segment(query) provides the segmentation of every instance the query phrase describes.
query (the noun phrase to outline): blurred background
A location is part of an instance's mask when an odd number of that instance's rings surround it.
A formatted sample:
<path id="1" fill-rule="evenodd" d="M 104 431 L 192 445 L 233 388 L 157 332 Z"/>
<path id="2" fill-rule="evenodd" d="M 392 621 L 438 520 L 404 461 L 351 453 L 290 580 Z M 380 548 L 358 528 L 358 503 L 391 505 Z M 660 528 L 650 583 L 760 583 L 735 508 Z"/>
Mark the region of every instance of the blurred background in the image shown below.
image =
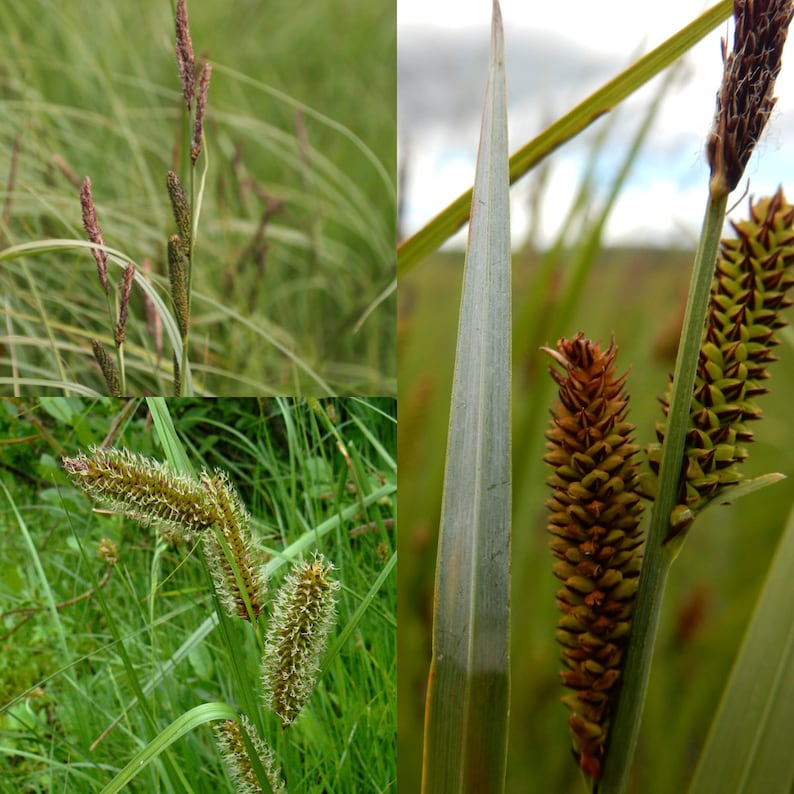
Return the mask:
<path id="1" fill-rule="evenodd" d="M 401 233 L 408 237 L 472 184 L 489 48 L 490 4 L 477 0 L 445 1 L 399 0 L 398 13 L 398 160 L 403 173 Z M 510 148 L 511 154 L 635 60 L 666 40 L 713 4 L 675 0 L 660 6 L 640 6 L 627 0 L 613 0 L 607 8 L 579 0 L 566 4 L 564 14 L 556 4 L 535 4 L 530 11 L 522 0 L 505 0 L 501 3 L 505 32 Z M 689 51 L 678 65 L 673 85 L 666 93 L 603 229 L 605 244 L 692 247 L 696 241 L 704 208 L 702 188 L 707 166 L 703 152 L 706 135 L 711 127 L 722 69 L 720 38 L 732 43 L 733 29 L 725 22 Z M 551 156 L 541 188 L 531 176 L 513 187 L 512 223 L 516 245 L 531 236 L 544 248 L 556 239 L 565 209 L 572 203 L 584 173 L 593 168 L 592 187 L 606 193 L 667 75 L 662 75 L 632 96 L 614 112 Z M 785 169 L 794 167 L 794 71 L 784 68 L 777 83 L 778 101 L 773 118 L 747 170 L 750 194 L 763 195 L 774 192 Z M 463 234 L 455 239 L 463 246 Z"/>
<path id="2" fill-rule="evenodd" d="M 508 791 L 581 792 L 580 774 L 572 758 L 554 632 L 557 615 L 545 524 L 544 434 L 555 395 L 540 346 L 580 331 L 605 342 L 616 336 L 619 369 L 629 369 L 630 415 L 641 447 L 654 440 L 654 424 L 663 417 L 658 403 L 673 365 L 694 250 L 706 202 L 708 171 L 703 152 L 722 72 L 719 38 L 734 35 L 727 22 L 640 92 L 555 153 L 512 189 L 514 363 L 513 440 L 513 604 L 511 743 L 508 759 Z M 714 507 L 701 516 L 675 565 L 668 584 L 631 791 L 655 794 L 685 791 L 784 522 L 794 502 L 794 446 L 788 404 L 794 385 L 794 334 L 784 328 L 767 394 L 758 400 L 764 414 L 744 468 L 747 477 L 780 470 L 790 479 L 728 507 Z M 401 791 L 419 791 L 425 686 L 430 657 L 433 577 L 463 259 L 464 232 L 400 280 L 398 336 L 401 516 L 399 590 L 399 755 Z M 472 184 L 488 55 L 489 3 L 400 0 L 398 7 L 398 131 L 403 237 L 415 231 Z M 503 0 L 511 153 L 613 76 L 696 17 L 701 5 L 675 2 L 654 8 L 618 1 L 606 6 L 577 2 L 564 6 Z M 794 70 L 786 71 L 785 55 L 776 110 L 747 170 L 750 193 L 757 198 L 773 193 L 779 184 L 794 198 Z M 746 179 L 728 204 L 736 220 L 747 217 Z"/>
<path id="3" fill-rule="evenodd" d="M 299 13 L 287 0 L 235 0 L 226 4 L 187 2 L 196 64 L 205 55 L 213 64 L 205 129 L 208 166 L 198 238 L 192 308 L 194 380 L 198 394 L 318 393 L 317 384 L 304 374 L 307 367 L 320 375 L 334 392 L 392 394 L 396 392 L 394 262 L 396 167 L 395 1 L 362 5 L 349 0 L 310 4 Z M 148 258 L 167 305 L 166 240 L 175 229 L 164 180 L 170 167 L 185 181 L 183 133 L 189 137 L 174 51 L 174 2 L 152 2 L 128 5 L 81 0 L 61 5 L 42 0 L 0 0 L 0 249 L 46 238 L 84 239 L 78 194 L 82 179 L 89 174 L 105 242 L 140 262 Z M 0 339 L 0 390 L 8 377 L 70 380 L 106 392 L 91 354 L 90 339 L 107 332 L 105 297 L 94 277 L 93 259 L 83 251 L 7 260 L 0 271 L 0 322 L 7 336 Z M 133 290 L 127 346 L 130 393 L 171 393 L 162 383 L 151 382 L 160 360 L 145 326 L 140 290 Z M 197 186 L 205 160 L 198 162 Z"/>

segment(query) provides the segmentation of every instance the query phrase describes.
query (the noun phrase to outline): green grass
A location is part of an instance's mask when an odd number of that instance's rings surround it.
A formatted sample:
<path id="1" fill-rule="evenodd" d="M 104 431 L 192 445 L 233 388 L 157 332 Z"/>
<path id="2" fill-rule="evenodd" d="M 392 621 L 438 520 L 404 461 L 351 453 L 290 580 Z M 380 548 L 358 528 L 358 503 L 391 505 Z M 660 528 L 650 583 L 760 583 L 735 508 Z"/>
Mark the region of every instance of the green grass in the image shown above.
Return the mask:
<path id="1" fill-rule="evenodd" d="M 195 54 L 207 53 L 214 64 L 205 127 L 208 163 L 195 256 L 190 357 L 196 394 L 395 392 L 394 297 L 388 291 L 394 277 L 395 179 L 395 21 L 393 5 L 318 4 L 297 13 L 293 4 L 278 0 L 264 7 L 247 1 L 230 13 L 223 5 L 188 4 Z M 90 174 L 104 242 L 137 262 L 150 257 L 156 289 L 169 307 L 164 244 L 174 228 L 165 187 L 165 171 L 180 169 L 184 109 L 173 50 L 174 24 L 169 2 L 122 6 L 82 1 L 62 7 L 41 2 L 8 4 L 0 37 L 0 183 L 0 249 L 52 238 L 83 240 L 77 181 Z M 0 354 L 0 391 L 10 394 L 62 394 L 83 386 L 104 394 L 104 383 L 91 355 L 90 338 L 112 343 L 105 302 L 88 250 L 46 252 L 43 247 L 27 256 L 3 257 Z M 169 341 L 160 362 L 144 321 L 140 287 L 134 289 L 126 354 L 129 392 L 173 393 Z M 261 232 L 260 226 L 270 198 L 282 203 Z M 111 263 L 111 284 L 117 284 L 121 271 Z"/>
<path id="2" fill-rule="evenodd" d="M 202 703 L 216 718 L 227 706 L 247 711 L 275 752 L 291 791 L 396 791 L 396 637 L 396 546 L 392 519 L 396 516 L 395 403 L 389 399 L 324 401 L 318 411 L 305 402 L 274 399 L 168 400 L 167 410 L 192 467 L 222 468 L 229 474 L 253 517 L 257 546 L 268 552 L 272 587 L 279 585 L 290 559 L 309 557 L 316 548 L 335 564 L 340 585 L 337 626 L 332 633 L 317 690 L 293 726 L 282 732 L 276 717 L 264 709 L 260 694 L 257 647 L 249 624 L 217 618 L 206 574 L 197 551 L 159 547 L 153 531 L 121 516 L 94 511 L 61 470 L 58 460 L 116 433 L 114 444 L 162 460 L 166 457 L 144 403 L 85 399 L 4 400 L 0 420 L 3 453 L 0 550 L 6 563 L 0 586 L 0 610 L 4 615 L 0 691 L 0 791 L 100 791 L 140 750 L 162 748 L 164 729 Z M 142 769 L 125 791 L 232 791 L 208 726 L 203 725 L 189 731 Z M 107 568 L 97 557 L 97 544 L 103 536 L 118 544 L 118 563 L 98 588 Z"/>
<path id="3" fill-rule="evenodd" d="M 573 253 L 565 250 L 553 269 L 560 292 L 544 294 L 544 310 L 529 329 L 518 330 L 513 340 L 514 396 L 512 705 L 507 791 L 581 792 L 581 776 L 568 750 L 570 740 L 559 677 L 559 650 L 554 641 L 556 584 L 547 547 L 543 437 L 554 392 L 539 346 L 583 330 L 592 338 L 606 340 L 615 332 L 619 369 L 629 368 L 630 419 L 637 425 L 637 442 L 643 446 L 653 440 L 654 424 L 662 415 L 656 398 L 663 394 L 673 359 L 667 351 L 686 292 L 692 253 L 637 250 L 601 251 L 570 318 L 560 327 L 557 312 Z M 794 338 L 788 328 L 770 371 L 769 394 L 758 399 L 765 417 L 752 428 L 757 436 L 744 467 L 747 477 L 773 471 L 788 473 L 790 479 L 727 507 L 715 506 L 700 517 L 670 575 L 630 792 L 658 794 L 686 789 L 794 496 L 794 453 L 790 444 L 789 397 L 794 391 Z M 439 253 L 402 279 L 399 329 L 400 479 L 404 504 L 401 540 L 404 561 L 399 573 L 400 732 L 400 784 L 410 791 L 419 790 L 424 691 L 430 658 L 432 584 L 463 255 Z M 514 314 L 546 287 L 538 280 L 539 257 L 520 252 L 514 256 Z"/>

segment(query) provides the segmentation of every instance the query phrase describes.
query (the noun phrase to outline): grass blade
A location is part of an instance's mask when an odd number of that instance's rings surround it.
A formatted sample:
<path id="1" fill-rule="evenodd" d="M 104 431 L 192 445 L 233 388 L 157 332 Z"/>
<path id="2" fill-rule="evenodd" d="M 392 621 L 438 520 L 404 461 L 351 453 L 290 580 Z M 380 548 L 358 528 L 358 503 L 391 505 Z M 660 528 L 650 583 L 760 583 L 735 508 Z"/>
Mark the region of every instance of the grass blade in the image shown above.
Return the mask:
<path id="1" fill-rule="evenodd" d="M 114 794 L 122 789 L 141 771 L 175 742 L 188 733 L 213 720 L 230 719 L 237 719 L 237 713 L 230 707 L 223 703 L 205 703 L 191 709 L 178 717 L 152 741 L 141 750 L 102 791 L 102 794 Z"/>
<path id="2" fill-rule="evenodd" d="M 509 695 L 509 571 L 510 549 L 510 257 L 508 157 L 503 37 L 499 4 L 493 4 L 491 56 L 475 182 L 457 343 L 437 565 L 433 649 L 427 696 L 423 782 L 424 794 L 449 794 L 462 791 L 501 792 L 504 788 Z"/>
<path id="3" fill-rule="evenodd" d="M 766 582 L 759 598 L 697 767 L 689 794 L 706 794 L 710 792 L 732 791 L 741 794 L 759 793 L 784 794 L 791 791 L 794 784 L 794 756 L 791 752 L 790 726 L 794 712 L 794 625 L 790 619 L 794 609 L 794 582 L 790 574 L 794 567 L 794 511 L 790 516 L 770 567 Z"/>

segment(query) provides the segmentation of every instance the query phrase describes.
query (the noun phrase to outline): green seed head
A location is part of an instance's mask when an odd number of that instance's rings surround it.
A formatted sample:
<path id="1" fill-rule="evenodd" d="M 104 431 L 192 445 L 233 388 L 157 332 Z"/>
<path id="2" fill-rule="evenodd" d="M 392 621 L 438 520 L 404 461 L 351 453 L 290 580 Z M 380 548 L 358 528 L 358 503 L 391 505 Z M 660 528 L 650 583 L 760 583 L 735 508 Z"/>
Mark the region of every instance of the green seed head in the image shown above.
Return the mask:
<path id="1" fill-rule="evenodd" d="M 239 723 L 233 720 L 227 720 L 214 726 L 216 741 L 230 776 L 238 792 L 249 792 L 255 794 L 263 791 L 256 773 L 243 733 L 245 733 L 263 768 L 271 788 L 274 794 L 286 794 L 286 788 L 282 776 L 281 769 L 277 766 L 272 753 L 246 716 L 242 715 Z"/>
<path id="2" fill-rule="evenodd" d="M 75 483 L 92 498 L 104 505 L 133 518 L 146 526 L 155 525 L 171 537 L 188 540 L 214 523 L 214 514 L 202 488 L 197 481 L 179 474 L 167 465 L 131 453 L 125 450 L 92 448 L 87 455 L 80 453 L 74 458 L 63 458 L 64 467 Z"/>
<path id="3" fill-rule="evenodd" d="M 340 586 L 327 578 L 333 566 L 317 553 L 311 562 L 296 565 L 277 593 L 273 613 L 267 634 L 263 662 L 263 683 L 266 703 L 280 718 L 285 728 L 291 724 L 313 691 L 320 665 L 320 659 L 335 618 L 335 594 Z"/>
<path id="4" fill-rule="evenodd" d="M 794 282 L 794 206 L 788 204 L 780 188 L 773 197 L 750 203 L 750 220 L 732 224 L 737 238 L 723 240 L 712 285 L 709 311 L 701 347 L 686 440 L 686 455 L 682 468 L 677 507 L 673 512 L 668 540 L 688 528 L 698 512 L 727 488 L 739 482 L 743 476 L 738 465 L 747 457 L 747 446 L 754 436 L 748 424 L 762 417 L 754 399 L 767 392 L 764 382 L 769 376 L 768 367 L 775 358 L 771 351 L 780 342 L 774 332 L 786 324 L 779 312 L 792 303 L 788 293 Z M 649 464 L 654 474 L 658 475 L 666 426 L 660 422 L 657 426 L 657 442 L 647 448 Z M 661 401 L 666 416 L 668 410 L 668 396 Z"/>
<path id="5" fill-rule="evenodd" d="M 262 613 L 266 590 L 266 585 L 262 566 L 251 541 L 249 525 L 250 519 L 237 494 L 225 474 L 217 470 L 213 475 L 203 472 L 200 479 L 214 519 L 214 531 L 205 533 L 202 538 L 205 557 L 215 585 L 218 596 L 228 615 L 250 620 L 256 619 Z"/>

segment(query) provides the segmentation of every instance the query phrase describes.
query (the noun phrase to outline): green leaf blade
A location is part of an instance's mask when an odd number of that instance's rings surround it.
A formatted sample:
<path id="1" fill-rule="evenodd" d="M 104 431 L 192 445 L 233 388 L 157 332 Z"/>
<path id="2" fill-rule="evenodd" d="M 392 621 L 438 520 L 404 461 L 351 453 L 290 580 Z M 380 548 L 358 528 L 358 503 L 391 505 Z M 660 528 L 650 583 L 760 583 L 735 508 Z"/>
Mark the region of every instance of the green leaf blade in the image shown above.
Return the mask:
<path id="1" fill-rule="evenodd" d="M 794 714 L 794 624 L 791 619 L 794 609 L 794 581 L 791 576 L 794 565 L 794 513 L 792 513 L 779 544 L 712 725 L 688 794 L 730 791 L 740 794 L 788 794 L 794 784 L 794 755 L 791 751 L 791 725 Z"/>
<path id="2" fill-rule="evenodd" d="M 509 577 L 511 500 L 510 413 L 510 262 L 509 189 L 504 47 L 499 4 L 494 2 L 490 64 L 469 230 L 451 406 L 444 491 L 437 566 L 433 653 L 427 701 L 423 792 L 502 791 L 504 787 L 509 689 Z"/>

